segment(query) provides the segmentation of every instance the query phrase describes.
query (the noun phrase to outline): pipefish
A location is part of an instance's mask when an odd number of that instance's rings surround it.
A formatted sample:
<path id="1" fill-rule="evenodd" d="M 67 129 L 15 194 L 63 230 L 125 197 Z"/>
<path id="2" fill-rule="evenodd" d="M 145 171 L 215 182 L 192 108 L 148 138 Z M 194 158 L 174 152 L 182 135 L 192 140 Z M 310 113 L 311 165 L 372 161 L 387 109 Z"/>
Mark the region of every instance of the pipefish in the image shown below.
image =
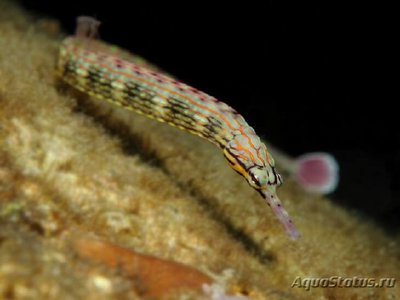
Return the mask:
<path id="1" fill-rule="evenodd" d="M 137 64 L 132 61 L 130 54 L 113 46 L 94 39 L 100 22 L 90 17 L 79 17 L 75 36 L 65 38 L 61 44 L 57 68 L 59 76 L 66 82 L 75 88 L 89 95 L 109 102 L 179 128 L 206 139 L 221 149 L 231 168 L 244 177 L 252 188 L 253 188 L 265 199 L 291 239 L 296 239 L 299 235 L 276 193 L 276 188 L 282 184 L 281 175 L 277 172 L 274 161 L 267 148 L 255 132 L 235 109 L 211 96 L 149 67 Z"/>

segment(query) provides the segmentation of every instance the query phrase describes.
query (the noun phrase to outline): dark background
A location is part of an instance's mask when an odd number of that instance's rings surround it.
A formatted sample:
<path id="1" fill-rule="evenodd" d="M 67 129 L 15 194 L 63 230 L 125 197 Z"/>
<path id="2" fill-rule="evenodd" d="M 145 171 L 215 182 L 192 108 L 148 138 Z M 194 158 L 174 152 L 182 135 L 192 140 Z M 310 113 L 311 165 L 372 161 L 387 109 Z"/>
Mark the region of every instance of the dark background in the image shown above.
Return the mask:
<path id="1" fill-rule="evenodd" d="M 390 232 L 398 232 L 400 225 L 400 154 L 398 110 L 391 102 L 399 99 L 385 93 L 390 83 L 391 60 L 389 54 L 391 41 L 399 36 L 388 37 L 387 33 L 391 26 L 390 8 L 364 4 L 291 3 L 281 1 L 247 2 L 220 4 L 203 2 L 179 4 L 166 1 L 159 3 L 148 1 L 20 1 L 24 7 L 43 16 L 50 16 L 58 19 L 66 32 L 73 33 L 76 17 L 80 15 L 94 16 L 101 21 L 100 36 L 103 40 L 122 46 L 144 57 L 185 82 L 218 98 L 236 108 L 261 136 L 293 156 L 312 151 L 328 151 L 338 159 L 341 169 L 340 187 L 330 198 L 349 209 L 378 222 Z"/>

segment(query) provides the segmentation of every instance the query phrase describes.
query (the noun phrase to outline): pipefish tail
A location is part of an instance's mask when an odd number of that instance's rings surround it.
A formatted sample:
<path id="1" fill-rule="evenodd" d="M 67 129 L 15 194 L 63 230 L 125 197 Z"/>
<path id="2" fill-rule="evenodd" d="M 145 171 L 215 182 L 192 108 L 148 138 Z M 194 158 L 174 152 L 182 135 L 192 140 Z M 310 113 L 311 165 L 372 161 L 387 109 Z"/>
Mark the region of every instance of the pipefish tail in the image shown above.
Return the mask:
<path id="1" fill-rule="evenodd" d="M 57 68 L 59 76 L 66 82 L 75 88 L 85 93 L 147 116 L 197 135 L 209 141 L 219 147 L 222 151 L 231 168 L 244 177 L 250 185 L 263 197 L 283 226 L 290 238 L 295 239 L 300 236 L 275 192 L 276 188 L 282 184 L 282 178 L 276 170 L 274 161 L 267 149 L 255 132 L 235 109 L 207 94 L 155 70 L 152 66 L 140 65 L 133 62 L 137 58 L 125 51 L 116 47 L 94 39 L 100 22 L 89 17 L 79 17 L 75 36 L 67 37 L 61 44 Z"/>

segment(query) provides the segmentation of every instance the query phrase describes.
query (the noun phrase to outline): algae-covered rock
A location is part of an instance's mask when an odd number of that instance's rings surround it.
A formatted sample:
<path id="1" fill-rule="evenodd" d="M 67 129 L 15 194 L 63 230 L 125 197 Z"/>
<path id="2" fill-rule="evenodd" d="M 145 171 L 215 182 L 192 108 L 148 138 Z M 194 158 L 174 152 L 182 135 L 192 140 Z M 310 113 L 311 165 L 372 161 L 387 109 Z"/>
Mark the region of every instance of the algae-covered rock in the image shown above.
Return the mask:
<path id="1" fill-rule="evenodd" d="M 376 225 L 332 203 L 329 199 L 306 193 L 289 179 L 278 192 L 303 236 L 297 241 L 290 241 L 273 215 L 257 193 L 229 168 L 218 149 L 203 140 L 179 130 L 84 95 L 61 83 L 54 72 L 61 38 L 56 21 L 39 19 L 29 15 L 14 4 L 1 0 L 0 5 L 0 299 L 147 299 L 153 298 L 176 299 L 231 299 L 223 294 L 251 299 L 399 299 L 400 295 L 398 288 L 300 287 L 301 280 L 310 277 L 358 277 L 399 279 L 400 261 L 399 236 L 388 236 Z"/>

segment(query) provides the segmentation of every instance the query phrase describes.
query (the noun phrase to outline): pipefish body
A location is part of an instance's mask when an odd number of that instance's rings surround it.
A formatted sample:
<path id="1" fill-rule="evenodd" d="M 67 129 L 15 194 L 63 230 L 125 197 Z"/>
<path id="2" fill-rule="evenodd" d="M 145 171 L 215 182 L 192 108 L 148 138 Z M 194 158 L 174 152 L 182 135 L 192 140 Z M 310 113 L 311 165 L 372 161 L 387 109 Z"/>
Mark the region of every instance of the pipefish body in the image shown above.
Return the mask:
<path id="1" fill-rule="evenodd" d="M 244 177 L 250 185 L 263 197 L 283 226 L 290 238 L 295 239 L 300 236 L 275 192 L 276 188 L 282 184 L 282 178 L 276 170 L 274 160 L 253 129 L 235 109 L 207 94 L 153 69 L 132 62 L 134 57 L 126 52 L 117 49 L 113 46 L 93 39 L 100 23 L 89 17 L 79 17 L 76 36 L 68 37 L 62 42 L 57 66 L 59 76 L 66 82 L 75 88 L 91 96 L 108 101 L 114 104 L 187 131 L 206 139 L 220 148 L 232 169 Z"/>

